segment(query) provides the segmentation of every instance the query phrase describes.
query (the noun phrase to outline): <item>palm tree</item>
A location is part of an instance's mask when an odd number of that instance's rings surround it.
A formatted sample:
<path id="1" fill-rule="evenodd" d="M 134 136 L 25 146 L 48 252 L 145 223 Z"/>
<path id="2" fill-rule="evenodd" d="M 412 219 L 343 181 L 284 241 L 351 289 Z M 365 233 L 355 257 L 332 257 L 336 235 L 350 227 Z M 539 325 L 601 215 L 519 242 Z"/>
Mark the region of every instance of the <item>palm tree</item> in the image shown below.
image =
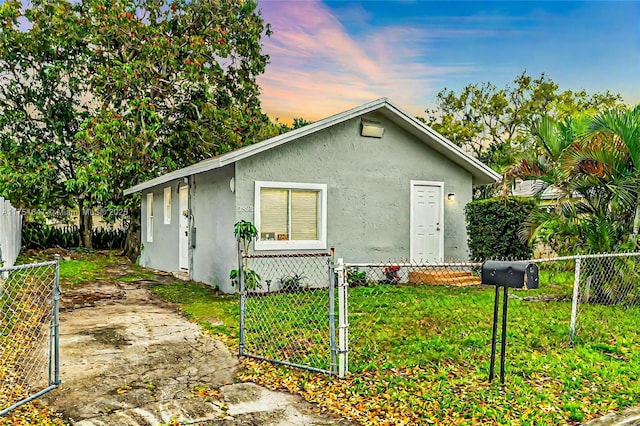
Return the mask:
<path id="1" fill-rule="evenodd" d="M 599 114 L 592 120 L 590 127 L 591 132 L 595 135 L 606 135 L 623 144 L 626 148 L 626 153 L 630 160 L 629 171 L 635 179 L 634 185 L 634 190 L 636 194 L 635 205 L 635 212 L 630 239 L 636 243 L 640 225 L 640 191 L 638 188 L 638 178 L 640 178 L 640 103 L 636 107 L 624 109 L 614 108 Z"/>
<path id="2" fill-rule="evenodd" d="M 561 167 L 561 161 L 567 150 L 584 136 L 588 131 L 590 117 L 585 114 L 574 117 L 570 117 L 558 122 L 549 116 L 542 116 L 532 124 L 530 131 L 533 138 L 533 150 L 522 153 L 517 163 L 506 172 L 506 179 L 518 178 L 525 179 L 534 179 L 545 183 L 537 188 L 537 195 L 541 194 L 543 190 L 552 185 L 566 195 L 571 195 L 566 191 L 565 184 L 568 176 L 564 173 Z"/>
<path id="3" fill-rule="evenodd" d="M 640 105 L 634 108 L 607 110 L 586 121 L 582 119 L 557 122 L 543 118 L 531 129 L 538 148 L 534 156 L 525 156 L 512 170 L 512 175 L 539 179 L 562 190 L 563 195 L 551 209 L 541 209 L 530 216 L 528 233 L 529 239 L 540 238 L 561 252 L 595 253 L 636 250 L 640 222 Z M 625 303 L 638 297 L 638 287 L 634 284 L 640 272 L 635 266 L 623 265 L 628 260 L 615 258 L 613 266 L 595 260 L 584 263 L 583 272 L 591 286 L 590 301 L 596 303 Z M 619 272 L 613 277 L 612 268 Z"/>
<path id="4" fill-rule="evenodd" d="M 542 195 L 542 190 L 551 185 L 561 194 L 552 205 L 533 214 L 523 229 L 522 236 L 531 239 L 545 237 L 558 243 L 554 248 L 561 251 L 604 252 L 635 247 L 634 238 L 627 244 L 625 235 L 631 224 L 631 212 L 640 210 L 638 202 L 638 169 L 634 167 L 627 144 L 615 133 L 605 130 L 603 123 L 614 123 L 609 127 L 615 129 L 629 140 L 628 133 L 623 125 L 627 121 L 638 124 L 627 117 L 611 119 L 628 111 L 610 110 L 593 118 L 583 115 L 558 121 L 544 116 L 535 122 L 531 130 L 536 150 L 532 153 L 524 153 L 519 162 L 506 174 L 510 178 L 536 179 L 545 183 L 539 188 L 538 196 Z M 640 161 L 640 150 L 635 148 L 634 152 Z M 552 237 L 551 230 L 564 235 Z"/>

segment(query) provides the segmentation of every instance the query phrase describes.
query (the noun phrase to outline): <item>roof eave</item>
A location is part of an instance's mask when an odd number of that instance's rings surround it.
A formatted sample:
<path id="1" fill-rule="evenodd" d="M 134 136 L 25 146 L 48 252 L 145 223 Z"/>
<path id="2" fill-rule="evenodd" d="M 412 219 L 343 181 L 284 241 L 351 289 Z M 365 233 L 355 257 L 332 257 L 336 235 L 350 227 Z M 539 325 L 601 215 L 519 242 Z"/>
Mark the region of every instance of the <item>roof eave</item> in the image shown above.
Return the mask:
<path id="1" fill-rule="evenodd" d="M 424 123 L 400 108 L 387 99 L 386 103 L 389 109 L 399 116 L 414 129 L 431 140 L 437 143 L 436 150 L 444 154 L 453 154 L 456 163 L 471 173 L 473 177 L 473 185 L 492 184 L 502 180 L 502 176 L 486 165 L 464 151 L 459 147 Z"/>
<path id="2" fill-rule="evenodd" d="M 289 142 L 293 140 L 316 132 L 329 127 L 333 125 L 380 108 L 389 102 L 387 98 L 381 98 L 362 105 L 326 118 L 322 120 L 271 138 L 252 145 L 246 146 L 214 158 L 205 160 L 195 164 L 138 184 L 129 188 L 125 189 L 124 194 L 129 195 L 173 180 L 219 168 L 259 153 Z"/>
<path id="3" fill-rule="evenodd" d="M 206 160 L 141 183 L 126 189 L 123 194 L 128 195 L 165 183 L 199 173 L 205 172 L 231 164 L 243 159 L 324 129 L 348 120 L 380 109 L 384 107 L 393 113 L 393 117 L 398 117 L 420 135 L 425 136 L 436 143 L 436 150 L 446 155 L 451 153 L 454 157 L 454 162 L 473 174 L 473 185 L 489 184 L 500 181 L 503 177 L 478 160 L 469 155 L 450 141 L 394 104 L 388 98 L 381 98 L 326 118 L 319 121 L 252 145 L 247 146 L 220 156 Z"/>

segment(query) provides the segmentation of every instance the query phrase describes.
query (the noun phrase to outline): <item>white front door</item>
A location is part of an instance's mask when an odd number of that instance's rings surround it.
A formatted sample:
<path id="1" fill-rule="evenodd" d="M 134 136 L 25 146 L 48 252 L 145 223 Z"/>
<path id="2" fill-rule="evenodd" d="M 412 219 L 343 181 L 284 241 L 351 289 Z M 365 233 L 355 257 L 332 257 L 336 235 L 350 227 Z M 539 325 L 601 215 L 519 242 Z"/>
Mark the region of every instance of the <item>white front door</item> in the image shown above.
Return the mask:
<path id="1" fill-rule="evenodd" d="M 410 250 L 411 254 L 411 260 L 415 262 L 420 262 L 420 261 L 432 263 L 442 261 L 444 240 L 443 213 L 443 183 L 439 182 L 434 182 L 412 181 L 411 186 Z"/>
<path id="2" fill-rule="evenodd" d="M 189 246 L 189 229 L 190 215 L 188 198 L 189 196 L 189 186 L 179 186 L 179 209 L 180 213 L 179 228 L 179 268 L 183 270 L 189 270 L 189 258 L 188 254 Z"/>

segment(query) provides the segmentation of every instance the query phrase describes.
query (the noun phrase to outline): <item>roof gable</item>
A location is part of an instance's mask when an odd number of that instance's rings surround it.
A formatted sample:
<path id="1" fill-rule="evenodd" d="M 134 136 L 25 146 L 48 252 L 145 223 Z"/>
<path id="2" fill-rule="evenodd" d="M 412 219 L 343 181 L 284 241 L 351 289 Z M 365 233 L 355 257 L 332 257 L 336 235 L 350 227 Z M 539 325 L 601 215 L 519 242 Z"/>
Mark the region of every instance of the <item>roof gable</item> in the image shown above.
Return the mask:
<path id="1" fill-rule="evenodd" d="M 451 159 L 455 163 L 471 173 L 474 184 L 483 184 L 495 182 L 501 179 L 500 175 L 478 160 L 468 154 L 428 126 L 398 107 L 386 98 L 376 100 L 277 136 L 230 152 L 163 175 L 126 189 L 123 193 L 127 195 L 137 192 L 181 178 L 219 168 L 314 133 L 343 122 L 376 111 L 380 113 L 437 151 Z"/>

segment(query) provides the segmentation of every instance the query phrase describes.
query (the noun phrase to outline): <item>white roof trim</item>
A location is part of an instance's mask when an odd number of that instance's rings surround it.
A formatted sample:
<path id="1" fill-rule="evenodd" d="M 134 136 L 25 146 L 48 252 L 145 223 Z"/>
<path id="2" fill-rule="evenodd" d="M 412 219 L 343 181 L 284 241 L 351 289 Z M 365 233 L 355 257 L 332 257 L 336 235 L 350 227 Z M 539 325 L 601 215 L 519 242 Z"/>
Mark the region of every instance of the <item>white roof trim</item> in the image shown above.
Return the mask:
<path id="1" fill-rule="evenodd" d="M 269 139 L 230 152 L 157 177 L 126 189 L 123 194 L 128 195 L 181 178 L 223 167 L 243 159 L 273 148 L 348 120 L 383 108 L 387 109 L 397 117 L 409 124 L 412 129 L 418 133 L 429 137 L 429 139 L 437 143 L 436 149 L 442 153 L 453 155 L 455 162 L 472 173 L 474 178 L 479 177 L 479 181 L 488 182 L 501 180 L 501 175 L 497 173 L 481 162 L 468 154 L 438 133 L 398 107 L 386 98 L 381 98 L 365 104 Z"/>

